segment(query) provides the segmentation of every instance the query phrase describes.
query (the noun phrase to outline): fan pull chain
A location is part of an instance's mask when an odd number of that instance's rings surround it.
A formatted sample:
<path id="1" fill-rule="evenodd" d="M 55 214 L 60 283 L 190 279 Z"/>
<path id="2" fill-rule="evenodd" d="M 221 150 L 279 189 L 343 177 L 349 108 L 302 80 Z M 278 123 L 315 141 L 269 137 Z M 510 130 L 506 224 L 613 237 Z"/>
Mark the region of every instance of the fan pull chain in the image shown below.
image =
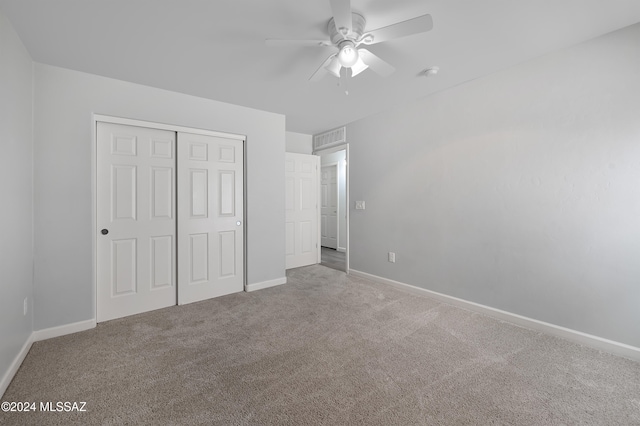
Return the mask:
<path id="1" fill-rule="evenodd" d="M 351 72 L 350 68 L 343 67 L 340 72 L 340 75 L 339 86 L 343 88 L 345 93 L 345 95 L 349 96 L 348 85 L 348 80 L 350 76 Z"/>

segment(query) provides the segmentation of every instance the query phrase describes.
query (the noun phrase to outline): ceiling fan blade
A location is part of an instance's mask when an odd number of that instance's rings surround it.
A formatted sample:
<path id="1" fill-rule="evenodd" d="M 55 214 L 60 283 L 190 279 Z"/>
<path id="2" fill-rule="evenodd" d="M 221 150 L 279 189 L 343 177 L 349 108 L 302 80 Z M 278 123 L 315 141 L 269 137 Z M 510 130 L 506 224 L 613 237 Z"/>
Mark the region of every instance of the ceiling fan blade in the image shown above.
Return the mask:
<path id="1" fill-rule="evenodd" d="M 338 60 L 337 55 L 335 55 L 331 58 L 332 60 L 325 67 L 326 70 L 336 77 L 340 78 L 340 72 L 342 67 Z"/>
<path id="2" fill-rule="evenodd" d="M 293 46 L 306 47 L 323 47 L 332 46 L 331 40 L 299 40 L 277 39 L 266 39 L 265 44 L 270 47 L 289 47 Z"/>
<path id="3" fill-rule="evenodd" d="M 369 51 L 365 49 L 358 49 L 358 52 L 362 61 L 367 65 L 375 72 L 381 76 L 386 77 L 392 74 L 395 70 L 395 68 L 385 61 L 380 58 Z"/>
<path id="4" fill-rule="evenodd" d="M 326 75 L 327 71 L 328 71 L 326 67 L 330 64 L 334 58 L 335 60 L 336 54 L 329 56 L 323 63 L 314 73 L 309 79 L 311 81 L 317 81 L 321 79 Z"/>
<path id="5" fill-rule="evenodd" d="M 365 36 L 364 44 L 374 44 L 379 43 L 393 39 L 430 31 L 433 27 L 433 21 L 431 15 L 427 14 L 418 17 L 368 32 L 369 35 L 373 36 L 373 40 L 367 43 Z"/>
<path id="6" fill-rule="evenodd" d="M 352 23 L 351 0 L 330 0 L 331 8 L 336 28 L 337 28 L 339 32 L 344 28 L 346 32 L 343 35 L 349 34 L 352 30 Z"/>

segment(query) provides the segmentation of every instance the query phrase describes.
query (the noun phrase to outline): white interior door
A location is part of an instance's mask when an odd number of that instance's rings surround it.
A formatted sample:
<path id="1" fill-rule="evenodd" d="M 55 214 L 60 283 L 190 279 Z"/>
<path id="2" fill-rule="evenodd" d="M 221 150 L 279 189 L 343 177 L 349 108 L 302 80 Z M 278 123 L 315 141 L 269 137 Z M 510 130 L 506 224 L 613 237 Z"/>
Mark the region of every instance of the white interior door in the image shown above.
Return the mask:
<path id="1" fill-rule="evenodd" d="M 97 123 L 97 248 L 97 322 L 103 321 L 169 306 L 176 304 L 175 219 L 175 132 L 107 123 Z"/>
<path id="2" fill-rule="evenodd" d="M 244 148 L 242 140 L 178 132 L 178 151 L 178 303 L 183 304 L 242 291 L 244 284 L 244 235 L 243 200 Z"/>
<path id="3" fill-rule="evenodd" d="M 286 153 L 285 164 L 286 204 L 286 269 L 294 268 L 312 264 L 318 263 L 318 204 L 317 189 L 319 158 L 318 156 L 290 153 Z"/>
<path id="4" fill-rule="evenodd" d="M 338 237 L 337 233 L 338 223 L 338 199 L 337 194 L 338 190 L 337 173 L 337 165 L 322 166 L 321 172 L 321 246 L 337 249 L 338 245 Z"/>

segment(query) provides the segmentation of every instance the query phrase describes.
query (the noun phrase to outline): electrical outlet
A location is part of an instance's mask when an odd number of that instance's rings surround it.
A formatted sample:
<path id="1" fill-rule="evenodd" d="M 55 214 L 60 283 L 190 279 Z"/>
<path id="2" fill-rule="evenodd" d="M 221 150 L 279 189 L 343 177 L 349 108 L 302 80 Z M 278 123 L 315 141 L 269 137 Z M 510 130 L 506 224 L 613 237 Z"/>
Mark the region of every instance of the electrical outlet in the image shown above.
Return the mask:
<path id="1" fill-rule="evenodd" d="M 23 302 L 23 315 L 26 316 L 28 311 L 28 299 L 26 296 Z"/>
<path id="2" fill-rule="evenodd" d="M 392 263 L 395 263 L 396 259 L 395 253 L 393 252 L 389 252 L 388 255 L 388 261 Z"/>
<path id="3" fill-rule="evenodd" d="M 355 204 L 355 209 L 358 210 L 364 210 L 365 208 L 365 201 L 356 201 Z"/>

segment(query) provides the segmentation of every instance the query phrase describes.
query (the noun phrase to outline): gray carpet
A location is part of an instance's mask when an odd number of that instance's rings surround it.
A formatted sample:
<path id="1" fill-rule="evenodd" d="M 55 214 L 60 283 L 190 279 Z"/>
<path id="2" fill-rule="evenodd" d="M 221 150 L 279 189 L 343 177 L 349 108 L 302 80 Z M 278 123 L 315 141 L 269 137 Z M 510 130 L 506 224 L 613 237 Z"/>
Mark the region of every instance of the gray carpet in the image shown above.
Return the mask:
<path id="1" fill-rule="evenodd" d="M 317 265 L 289 271 L 287 285 L 250 293 L 241 293 L 181 307 L 170 308 L 100 324 L 96 329 L 35 343 L 2 400 L 7 401 L 87 401 L 86 413 L 0 413 L 0 423 L 15 425 L 121 424 L 326 425 L 357 424 L 365 425 L 460 424 L 568 425 L 577 424 L 621 425 L 640 424 L 640 364 L 381 285 L 345 275 L 338 271 Z"/>

